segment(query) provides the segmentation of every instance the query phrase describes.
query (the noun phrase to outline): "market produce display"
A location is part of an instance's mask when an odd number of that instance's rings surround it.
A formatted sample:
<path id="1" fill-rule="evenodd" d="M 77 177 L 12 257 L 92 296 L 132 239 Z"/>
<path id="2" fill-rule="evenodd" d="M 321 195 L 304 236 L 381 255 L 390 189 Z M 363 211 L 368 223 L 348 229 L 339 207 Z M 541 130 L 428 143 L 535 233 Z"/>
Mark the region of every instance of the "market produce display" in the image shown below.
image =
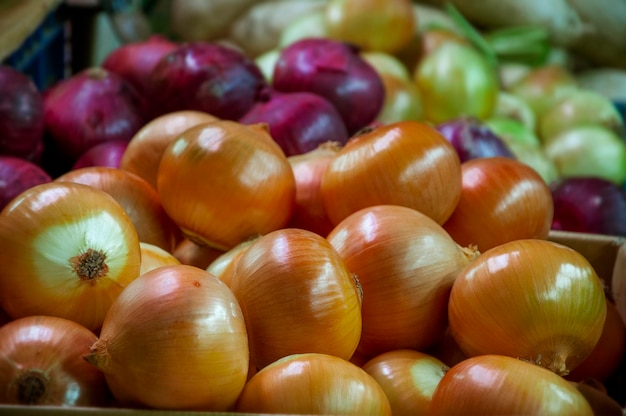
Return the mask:
<path id="1" fill-rule="evenodd" d="M 0 406 L 58 406 L 247 413 L 390 415 L 415 414 L 621 414 L 626 407 L 623 378 L 626 349 L 626 291 L 623 282 L 607 282 L 581 252 L 550 239 L 553 231 L 568 231 L 623 241 L 626 236 L 626 128 L 620 106 L 626 98 L 593 74 L 622 71 L 621 61 L 590 51 L 587 43 L 611 34 L 578 32 L 599 17 L 579 2 L 549 2 L 563 12 L 551 20 L 538 2 L 528 2 L 524 15 L 507 16 L 502 2 L 378 0 L 171 1 L 169 30 L 116 48 L 102 61 L 40 91 L 27 76 L 4 64 L 0 70 Z M 493 17 L 476 11 L 492 7 Z"/>

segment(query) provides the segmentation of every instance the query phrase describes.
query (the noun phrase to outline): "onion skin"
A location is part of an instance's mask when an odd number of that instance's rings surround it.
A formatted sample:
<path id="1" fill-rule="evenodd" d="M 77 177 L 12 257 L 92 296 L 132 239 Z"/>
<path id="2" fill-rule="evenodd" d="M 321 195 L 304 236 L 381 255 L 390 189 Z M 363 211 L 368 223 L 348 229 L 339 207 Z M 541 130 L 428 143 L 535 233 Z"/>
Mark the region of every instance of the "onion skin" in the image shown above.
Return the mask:
<path id="1" fill-rule="evenodd" d="M 438 132 L 432 127 L 424 123 L 412 121 L 404 121 L 374 128 L 352 138 L 338 153 L 328 166 L 322 178 L 321 193 L 326 212 L 331 221 L 335 225 L 352 213 L 369 206 L 389 204 L 405 206 L 418 210 L 442 225 L 452 215 L 461 195 L 461 165 L 454 147 Z"/>
<path id="2" fill-rule="evenodd" d="M 560 375 L 566 375 L 589 356 L 599 340 L 603 330 L 607 312 L 606 300 L 602 283 L 587 259 L 577 252 L 565 246 L 549 241 L 528 239 L 509 242 L 484 252 L 462 271 L 457 277 L 452 288 L 448 308 L 450 330 L 463 352 L 470 357 L 485 354 L 497 354 L 524 359 L 538 364 Z"/>
<path id="3" fill-rule="evenodd" d="M 0 240 L 2 244 L 0 255 L 0 307 L 15 319 L 31 315 L 51 315 L 73 320 L 94 331 L 99 328 L 109 307 L 125 287 L 138 276 L 140 268 L 140 245 L 134 225 L 120 204 L 104 191 L 83 184 L 55 181 L 33 187 L 21 194 L 0 212 Z"/>
<path id="4" fill-rule="evenodd" d="M 293 354 L 313 352 L 333 355 L 348 360 L 356 350 L 361 333 L 361 295 L 357 282 L 339 255 L 326 239 L 308 230 L 289 228 L 274 231 L 262 236 L 252 243 L 238 259 L 230 285 L 241 306 L 246 323 L 250 345 L 251 362 L 260 369 L 281 358 Z"/>
<path id="5" fill-rule="evenodd" d="M 57 317 L 33 315 L 15 320 L 0 328 L 0 404 L 52 406 L 106 406 L 108 402 L 108 389 L 102 373 L 84 361 L 81 357 L 97 339 L 95 334 L 76 322 Z"/>
<path id="6" fill-rule="evenodd" d="M 288 221 L 294 208 L 296 187 L 293 172 L 287 158 L 269 134 L 265 124 L 245 125 L 234 121 L 221 120 L 199 125 L 187 130 L 168 146 L 162 157 L 158 172 L 157 187 L 164 209 L 183 231 L 186 236 L 201 245 L 206 245 L 225 251 L 246 240 L 283 227 Z M 198 180 L 204 177 L 211 180 Z"/>
<path id="7" fill-rule="evenodd" d="M 158 193 L 148 183 L 138 176 L 123 170 L 110 167 L 95 166 L 72 170 L 58 177 L 55 181 L 73 182 L 91 186 L 104 191 L 111 195 L 124 209 L 132 221 L 140 241 L 153 244 L 169 252 L 174 249 L 181 231 L 164 210 Z"/>
<path id="8" fill-rule="evenodd" d="M 343 259 L 349 270 L 357 276 L 363 291 L 362 319 L 363 327 L 358 351 L 370 357 L 396 349 L 409 349 L 421 350 L 434 344 L 443 334 L 447 326 L 447 309 L 449 294 L 457 274 L 478 254 L 469 249 L 465 250 L 454 242 L 441 226 L 425 215 L 411 208 L 391 205 L 381 205 L 362 209 L 343 220 L 328 234 L 327 239 Z"/>
<path id="9" fill-rule="evenodd" d="M 167 146 L 186 130 L 199 124 L 218 120 L 218 118 L 207 113 L 199 111 L 182 110 L 165 114 L 155 118 L 144 125 L 130 140 L 120 162 L 120 168 L 131 172 L 140 176 L 157 189 L 157 181 L 158 169 L 161 158 Z"/>
<path id="10" fill-rule="evenodd" d="M 236 411 L 247 413 L 316 414 L 391 415 L 390 404 L 383 390 L 374 379 L 361 368 L 336 356 L 316 353 L 293 354 L 276 361 L 259 371 L 249 380 L 237 402 Z"/>
<path id="11" fill-rule="evenodd" d="M 549 415 L 593 415 L 593 411 L 584 396 L 572 385 L 561 377 L 535 364 L 511 357 L 490 354 L 466 359 L 448 370 L 436 388 L 432 398 L 429 414 L 436 415 L 474 414 L 479 415 L 526 414 Z"/>
<path id="12" fill-rule="evenodd" d="M 78 158 L 72 167 L 72 169 L 79 169 L 85 167 L 98 166 L 102 166 L 115 168 L 119 168 L 122 157 L 127 148 L 128 142 L 120 140 L 114 140 L 101 143 L 90 148 Z"/>
<path id="13" fill-rule="evenodd" d="M 145 273 L 158 267 L 170 265 L 177 265 L 182 263 L 171 253 L 155 245 L 143 242 L 140 242 L 141 254 L 141 259 L 140 276 Z"/>
<path id="14" fill-rule="evenodd" d="M 0 155 L 0 210 L 5 207 L 8 203 L 24 191 L 36 185 L 47 183 L 52 181 L 51 176 L 43 169 L 38 165 L 28 160 L 19 157 L 4 155 Z"/>
<path id="15" fill-rule="evenodd" d="M 453 212 L 443 226 L 456 242 L 463 246 L 476 245 L 482 253 L 501 244 L 520 239 L 546 239 L 551 228 L 554 211 L 554 207 L 551 190 L 539 174 L 531 167 L 517 160 L 501 157 L 472 159 L 462 164 L 462 187 L 460 199 Z"/>
<path id="16" fill-rule="evenodd" d="M 225 252 L 209 246 L 197 244 L 187 238 L 183 238 L 176 246 L 172 253 L 179 261 L 182 264 L 194 266 L 205 270 L 213 261 L 222 255 Z"/>
<path id="17" fill-rule="evenodd" d="M 92 345 L 85 359 L 103 372 L 115 399 L 123 405 L 155 408 L 222 411 L 229 409 L 235 402 L 245 384 L 248 372 L 249 356 L 245 324 L 237 301 L 230 290 L 214 276 L 201 269 L 184 264 L 161 267 L 145 273 L 128 286 L 112 306 L 103 324 L 99 339 Z"/>

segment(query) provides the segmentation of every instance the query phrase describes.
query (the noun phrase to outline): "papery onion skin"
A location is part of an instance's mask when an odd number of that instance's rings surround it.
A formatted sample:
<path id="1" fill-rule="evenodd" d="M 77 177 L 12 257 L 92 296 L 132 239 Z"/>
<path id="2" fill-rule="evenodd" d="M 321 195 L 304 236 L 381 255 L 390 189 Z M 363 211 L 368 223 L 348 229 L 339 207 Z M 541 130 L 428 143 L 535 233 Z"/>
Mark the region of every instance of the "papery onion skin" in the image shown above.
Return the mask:
<path id="1" fill-rule="evenodd" d="M 120 161 L 120 168 L 139 175 L 157 189 L 157 177 L 159 164 L 163 153 L 169 144 L 177 138 L 179 134 L 190 128 L 200 124 L 218 120 L 217 117 L 201 111 L 182 110 L 167 113 L 153 119 L 144 125 L 131 139 L 128 143 L 127 148 Z"/>
<path id="2" fill-rule="evenodd" d="M 177 265 L 182 263 L 171 253 L 155 245 L 143 242 L 140 242 L 141 254 L 141 260 L 140 275 L 145 273 L 158 267 L 169 265 Z"/>
<path id="3" fill-rule="evenodd" d="M 392 350 L 409 348 L 419 350 L 429 347 L 441 337 L 447 326 L 447 308 L 449 294 L 456 276 L 478 253 L 461 247 L 434 220 L 411 208 L 392 205 L 379 205 L 357 211 L 340 222 L 328 235 L 327 239 L 343 259 L 349 270 L 357 276 L 363 291 L 362 321 L 363 325 L 358 351 L 370 357 Z"/>
<path id="4" fill-rule="evenodd" d="M 183 238 L 176 246 L 172 253 L 180 262 L 182 264 L 194 266 L 205 270 L 213 261 L 222 255 L 225 252 L 209 246 L 196 244 L 196 243 L 187 238 Z"/>
<path id="5" fill-rule="evenodd" d="M 237 263 L 242 254 L 248 249 L 250 245 L 260 237 L 244 241 L 221 255 L 220 255 L 210 262 L 210 264 L 206 267 L 206 271 L 216 276 L 220 280 L 230 287 Z"/>
<path id="6" fill-rule="evenodd" d="M 19 157 L 4 155 L 0 155 L 0 210 L 21 193 L 35 185 L 51 182 L 52 178 L 45 170 L 38 165 L 28 160 Z"/>
<path id="7" fill-rule="evenodd" d="M 427 354 L 415 350 L 399 349 L 380 354 L 365 363 L 362 368 L 375 379 L 385 392 L 389 400 L 393 415 L 428 414 L 432 395 L 439 382 L 449 367 L 438 359 Z"/>
<path id="8" fill-rule="evenodd" d="M 207 245 L 225 251 L 245 240 L 283 227 L 289 219 L 294 208 L 296 187 L 293 172 L 285 155 L 269 134 L 265 124 L 245 125 L 234 121 L 221 120 L 199 125 L 187 130 L 168 146 L 162 157 L 158 172 L 157 187 L 164 209 L 190 239 L 202 245 Z"/>
<path id="9" fill-rule="evenodd" d="M 115 399 L 123 405 L 170 409 L 225 411 L 233 405 L 244 386 L 248 372 L 249 356 L 245 324 L 237 301 L 230 290 L 214 276 L 194 266 L 174 265 L 161 267 L 145 273 L 128 286 L 109 310 L 98 339 L 84 358 L 103 372 Z"/>
<path id="10" fill-rule="evenodd" d="M 485 354 L 498 354 L 524 359 L 538 364 L 560 375 L 566 375 L 584 361 L 594 348 L 601 336 L 607 312 L 607 308 L 603 285 L 593 268 L 586 258 L 573 249 L 550 241 L 530 239 L 509 242 L 484 252 L 462 271 L 457 277 L 451 291 L 448 310 L 450 330 L 463 352 L 469 356 Z"/>
<path id="11" fill-rule="evenodd" d="M 140 244 L 134 225 L 120 204 L 106 192 L 83 184 L 55 181 L 33 187 L 19 195 L 0 214 L 0 239 L 2 246 L 0 253 L 0 305 L 13 319 L 30 315 L 51 315 L 73 320 L 94 331 L 99 328 L 110 305 L 125 287 L 138 276 L 140 267 Z"/>
<path id="12" fill-rule="evenodd" d="M 461 166 L 459 158 L 453 146 L 438 132 L 432 127 L 424 123 L 413 121 L 404 121 L 374 128 L 352 138 L 338 153 L 328 166 L 322 178 L 321 193 L 326 212 L 331 221 L 335 225 L 350 214 L 368 206 L 388 204 L 406 206 L 417 210 L 430 217 L 438 223 L 443 224 L 453 212 L 461 195 Z"/>
<path id="13" fill-rule="evenodd" d="M 0 403 L 17 405 L 62 406 L 72 407 L 76 406 L 99 407 L 108 405 L 108 390 L 103 374 L 83 360 L 82 356 L 98 338 L 94 333 L 74 321 L 50 316 L 33 315 L 15 320 L 0 327 Z"/>
<path id="14" fill-rule="evenodd" d="M 593 411 L 584 396 L 573 386 L 561 377 L 532 363 L 511 357 L 495 355 L 485 355 L 466 359 L 448 370 L 437 387 L 433 395 L 429 414 L 436 415 L 470 414 L 483 415 L 522 414 L 553 415 L 593 415 Z"/>
<path id="15" fill-rule="evenodd" d="M 501 157 L 471 159 L 462 164 L 462 187 L 460 199 L 453 212 L 443 226 L 456 242 L 463 246 L 476 245 L 481 252 L 510 241 L 522 239 L 547 239 L 550 230 L 554 213 L 554 205 L 550 189 L 540 175 L 531 167 L 517 160 Z"/>
<path id="16" fill-rule="evenodd" d="M 385 393 L 375 380 L 361 368 L 336 356 L 316 353 L 306 353 L 287 356 L 272 363 L 255 374 L 246 385 L 235 407 L 237 412 L 252 413 L 318 414 L 391 415 L 391 408 Z"/>
<path id="17" fill-rule="evenodd" d="M 119 168 L 121 160 L 129 142 L 126 141 L 118 140 L 113 140 L 98 144 L 90 148 L 78 158 L 72 167 L 72 169 L 78 169 L 83 167 L 100 166 Z"/>
<path id="18" fill-rule="evenodd" d="M 153 244 L 167 251 L 173 251 L 180 234 L 179 228 L 167 214 L 163 208 L 159 195 L 147 182 L 140 177 L 130 172 L 115 168 L 100 166 L 95 166 L 72 170 L 58 177 L 54 181 L 72 182 L 91 186 L 104 191 L 111 195 L 124 209 L 132 221 L 140 241 Z"/>
<path id="19" fill-rule="evenodd" d="M 356 350 L 361 333 L 361 295 L 357 282 L 339 255 L 326 239 L 310 231 L 292 228 L 286 228 L 263 235 L 251 244 L 239 258 L 230 285 L 242 308 L 249 336 L 251 360 L 259 369 L 287 355 L 311 352 L 329 354 L 348 360 Z"/>

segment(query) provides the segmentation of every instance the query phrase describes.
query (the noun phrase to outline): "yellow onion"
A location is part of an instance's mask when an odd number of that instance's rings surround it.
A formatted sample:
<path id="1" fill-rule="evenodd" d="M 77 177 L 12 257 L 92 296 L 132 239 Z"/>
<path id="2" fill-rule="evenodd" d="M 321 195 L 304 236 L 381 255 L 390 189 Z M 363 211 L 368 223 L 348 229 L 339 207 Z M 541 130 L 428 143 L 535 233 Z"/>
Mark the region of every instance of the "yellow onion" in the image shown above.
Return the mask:
<path id="1" fill-rule="evenodd" d="M 181 264 L 179 260 L 171 253 L 155 245 L 143 242 L 140 242 L 141 256 L 140 274 L 143 274 L 158 267 L 169 265 Z"/>
<path id="2" fill-rule="evenodd" d="M 351 415 L 374 415 L 378 416 L 391 415 L 391 408 L 388 400 L 379 384 L 361 368 L 347 361 L 335 356 L 317 353 L 287 355 L 258 371 L 248 382 L 238 400 L 236 408 L 237 412 L 324 415 L 336 414 Z"/>
<path id="3" fill-rule="evenodd" d="M 103 374 L 81 358 L 97 338 L 94 333 L 78 323 L 62 318 L 48 316 L 34 315 L 14 320 L 0 328 L 0 404 L 55 406 L 104 406 L 108 404 L 108 391 Z"/>
<path id="4" fill-rule="evenodd" d="M 144 274 L 128 286 L 112 306 L 103 324 L 99 339 L 92 345 L 85 359 L 103 372 L 115 399 L 122 405 L 148 407 L 163 409 L 195 409 L 221 411 L 231 408 L 244 387 L 248 373 L 249 355 L 246 331 L 241 310 L 235 298 L 226 285 L 204 270 L 189 265 L 172 265 L 158 268 Z"/>
<path id="5" fill-rule="evenodd" d="M 223 254 L 225 252 L 209 246 L 197 244 L 187 238 L 183 238 L 183 240 L 178 243 L 172 253 L 179 261 L 182 264 L 194 266 L 202 269 L 206 269 L 210 263 Z"/>
<path id="6" fill-rule="evenodd" d="M 410 349 L 402 349 L 385 352 L 373 358 L 363 365 L 363 369 L 377 381 L 384 391 L 390 403 L 393 415 L 417 415 L 428 414 L 432 396 L 438 384 L 449 367 L 438 359 L 430 355 Z"/>
<path id="7" fill-rule="evenodd" d="M 558 375 L 533 363 L 511 357 L 490 354 L 469 358 L 450 368 L 440 381 L 433 395 L 429 415 L 538 415 L 564 415 L 593 416 L 593 411 L 585 397 L 569 382 Z"/>
<path id="8" fill-rule="evenodd" d="M 571 248 L 550 241 L 530 239 L 509 242 L 484 252 L 459 274 L 453 285 L 449 302 L 449 322 L 451 333 L 463 351 L 469 356 L 495 354 L 524 359 L 538 364 L 560 375 L 566 375 L 588 357 L 596 345 L 603 331 L 607 308 L 603 285 L 593 268 L 585 257 Z"/>
<path id="9" fill-rule="evenodd" d="M 241 243 L 214 259 L 206 268 L 207 271 L 215 276 L 223 282 L 229 287 L 238 261 L 241 256 L 256 239 L 247 240 Z"/>
<path id="10" fill-rule="evenodd" d="M 366 207 L 385 204 L 406 206 L 417 210 L 428 216 L 440 224 L 444 223 L 452 213 L 461 196 L 461 166 L 457 152 L 447 139 L 432 126 L 416 121 L 401 121 L 367 130 L 349 140 L 328 165 L 323 175 L 321 183 L 321 194 L 326 212 L 331 221 L 335 225 L 352 213 Z"/>
<path id="11" fill-rule="evenodd" d="M 164 151 L 158 171 L 157 186 L 165 211 L 181 228 L 186 236 L 197 243 L 226 251 L 244 240 L 284 227 L 289 219 L 294 207 L 296 187 L 293 172 L 285 154 L 269 134 L 268 124 L 245 125 L 233 121 L 219 120 L 214 122 L 202 124 L 185 131 Z"/>
<path id="12" fill-rule="evenodd" d="M 72 170 L 56 178 L 55 181 L 75 182 L 95 187 L 109 193 L 125 210 L 133 222 L 140 241 L 155 245 L 167 251 L 172 251 L 180 235 L 180 230 L 164 210 L 159 196 L 155 189 L 141 177 L 130 172 L 115 168 L 100 166 L 94 166 Z"/>
<path id="13" fill-rule="evenodd" d="M 249 340 L 251 360 L 259 369 L 282 357 L 293 354 L 310 352 L 330 354 L 348 360 L 356 349 L 361 333 L 361 301 L 359 289 L 356 281 L 337 252 L 326 239 L 311 231 L 291 228 L 275 231 L 260 237 L 247 248 L 237 262 L 230 286 L 238 300 L 245 319 Z"/>
<path id="14" fill-rule="evenodd" d="M 369 357 L 388 351 L 403 348 L 420 349 L 431 346 L 441 337 L 447 326 L 447 309 L 449 294 L 456 276 L 478 253 L 470 249 L 465 249 L 458 245 L 440 225 L 425 215 L 411 208 L 393 205 L 379 205 L 360 210 L 347 217 L 336 226 L 327 238 L 345 262 L 349 270 L 357 276 L 363 291 L 362 320 L 362 332 L 358 350 Z"/>
<path id="15" fill-rule="evenodd" d="M 140 245 L 134 225 L 122 206 L 111 196 L 102 190 L 86 185 L 70 182 L 51 182 L 30 188 L 7 205 L 0 215 L 0 306 L 13 318 L 35 315 L 47 315 L 61 317 L 75 321 L 94 331 L 100 327 L 108 309 L 123 289 L 140 274 Z"/>

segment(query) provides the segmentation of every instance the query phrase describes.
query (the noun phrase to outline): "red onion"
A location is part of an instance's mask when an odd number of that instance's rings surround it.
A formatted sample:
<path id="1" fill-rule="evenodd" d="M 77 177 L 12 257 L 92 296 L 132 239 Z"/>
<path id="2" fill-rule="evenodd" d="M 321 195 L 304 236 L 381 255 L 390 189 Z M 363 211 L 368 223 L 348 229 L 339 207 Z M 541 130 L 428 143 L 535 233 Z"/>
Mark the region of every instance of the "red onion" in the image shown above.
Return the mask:
<path id="1" fill-rule="evenodd" d="M 102 67 L 119 75 L 129 82 L 139 93 L 144 98 L 146 111 L 147 114 L 152 114 L 158 111 L 150 108 L 156 104 L 158 106 L 158 101 L 153 100 L 148 97 L 149 87 L 148 82 L 149 76 L 153 69 L 163 56 L 172 51 L 178 47 L 178 43 L 167 38 L 161 35 L 152 35 L 148 39 L 130 43 L 124 44 L 110 52 L 103 61 Z"/>
<path id="2" fill-rule="evenodd" d="M 30 77 L 9 66 L 0 65 L 0 153 L 24 158 L 30 160 L 36 161 L 41 151 L 43 141 L 44 129 L 43 100 L 40 92 Z"/>
<path id="3" fill-rule="evenodd" d="M 347 129 L 341 117 L 334 106 L 327 100 L 319 95 L 307 92 L 300 92 L 284 93 L 276 91 L 268 91 L 267 95 L 254 105 L 239 121 L 245 124 L 268 123 L 272 137 L 280 146 L 287 156 L 302 154 L 316 149 L 319 145 L 331 141 L 344 145 L 348 139 Z"/>
<path id="4" fill-rule="evenodd" d="M 163 57 L 149 76 L 150 91 L 149 95 L 161 103 L 161 114 L 182 110 L 195 110 L 202 111 L 226 120 L 238 120 L 252 107 L 260 91 L 268 86 L 263 74 L 255 62 L 240 51 L 222 44 L 206 42 L 191 42 L 183 44 Z"/>
<path id="5" fill-rule="evenodd" d="M 502 139 L 495 134 L 491 129 L 474 118 L 459 118 L 441 123 L 435 127 L 454 146 L 462 163 L 471 159 L 483 157 L 492 157 L 499 156 L 515 158 L 515 156 Z"/>
<path id="6" fill-rule="evenodd" d="M 0 155 L 0 210 L 4 208 L 9 202 L 24 191 L 36 185 L 46 183 L 52 180 L 51 176 L 38 165 L 25 159 L 12 156 Z"/>
<path id="7" fill-rule="evenodd" d="M 102 68 L 95 67 L 86 69 L 51 87 L 44 95 L 44 111 L 46 132 L 49 133 L 53 146 L 60 150 L 60 155 L 74 161 L 90 148 L 98 144 L 108 141 L 119 140 L 128 142 L 146 122 L 138 93 L 130 84 L 118 75 Z"/>
<path id="8" fill-rule="evenodd" d="M 360 54 L 356 46 L 327 38 L 306 38 L 294 42 L 283 49 L 274 67 L 273 86 L 277 90 L 286 92 L 307 91 L 323 96 L 336 106 L 343 119 L 349 134 L 353 134 L 375 120 L 383 107 L 385 94 L 383 82 L 376 71 Z"/>
<path id="9" fill-rule="evenodd" d="M 553 183 L 551 187 L 554 203 L 554 215 L 551 229 L 577 232 L 621 236 L 626 236 L 626 191 L 612 182 L 605 179 L 593 177 L 574 177 L 563 179 Z"/>
<path id="10" fill-rule="evenodd" d="M 71 169 L 77 169 L 86 167 L 99 166 L 119 168 L 122 157 L 128 145 L 128 142 L 121 140 L 114 140 L 101 143 L 92 147 L 80 156 Z"/>

